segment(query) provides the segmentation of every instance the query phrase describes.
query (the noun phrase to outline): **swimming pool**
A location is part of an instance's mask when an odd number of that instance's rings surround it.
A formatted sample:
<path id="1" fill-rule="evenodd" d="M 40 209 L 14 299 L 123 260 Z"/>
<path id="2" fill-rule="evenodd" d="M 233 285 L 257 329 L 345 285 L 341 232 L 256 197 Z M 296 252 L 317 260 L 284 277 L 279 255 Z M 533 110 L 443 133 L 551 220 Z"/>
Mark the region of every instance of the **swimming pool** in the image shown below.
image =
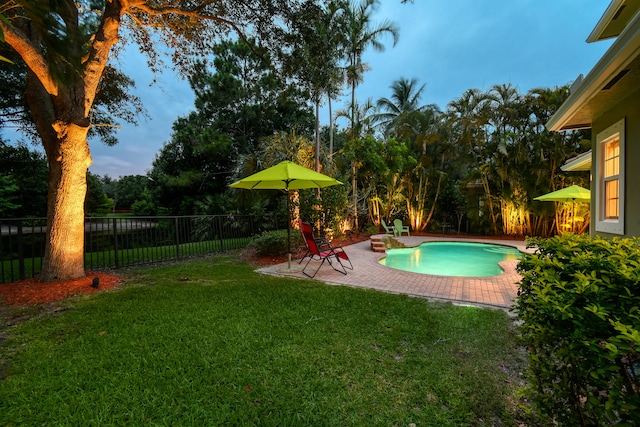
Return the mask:
<path id="1" fill-rule="evenodd" d="M 427 242 L 415 247 L 390 249 L 386 251 L 386 257 L 379 260 L 380 264 L 396 269 L 425 274 L 448 276 L 479 277 L 495 276 L 504 272 L 497 263 L 502 261 L 519 259 L 521 252 L 514 247 L 482 243 L 458 242 Z"/>

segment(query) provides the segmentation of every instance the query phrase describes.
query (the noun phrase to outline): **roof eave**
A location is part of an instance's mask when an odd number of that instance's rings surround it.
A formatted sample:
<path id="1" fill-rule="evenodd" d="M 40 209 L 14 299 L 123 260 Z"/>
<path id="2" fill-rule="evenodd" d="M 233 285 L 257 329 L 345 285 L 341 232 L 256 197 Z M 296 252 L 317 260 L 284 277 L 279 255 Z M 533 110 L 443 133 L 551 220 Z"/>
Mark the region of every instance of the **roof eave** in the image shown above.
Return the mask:
<path id="1" fill-rule="evenodd" d="M 560 169 L 567 172 L 570 171 L 584 171 L 591 170 L 592 158 L 592 150 L 588 151 L 568 160 Z"/>
<path id="2" fill-rule="evenodd" d="M 609 5 L 596 25 L 586 40 L 589 43 L 591 43 L 609 38 L 612 38 L 603 36 L 607 28 L 611 23 L 618 11 L 624 4 L 626 0 L 613 0 Z"/>
<path id="3" fill-rule="evenodd" d="M 565 102 L 561 105 L 556 113 L 547 122 L 546 127 L 551 131 L 556 131 L 591 127 L 591 123 L 569 124 L 572 117 L 607 84 L 610 79 L 624 69 L 640 52 L 640 13 L 635 15 L 622 33 L 578 86 L 574 88 Z"/>

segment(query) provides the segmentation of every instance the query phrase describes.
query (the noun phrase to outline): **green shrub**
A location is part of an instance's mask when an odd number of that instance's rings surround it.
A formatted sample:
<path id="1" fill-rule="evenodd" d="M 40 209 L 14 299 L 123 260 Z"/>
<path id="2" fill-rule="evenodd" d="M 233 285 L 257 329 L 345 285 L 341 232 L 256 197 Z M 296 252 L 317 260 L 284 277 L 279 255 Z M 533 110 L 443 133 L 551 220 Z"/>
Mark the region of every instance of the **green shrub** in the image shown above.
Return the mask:
<path id="1" fill-rule="evenodd" d="M 154 203 L 150 201 L 144 200 L 140 200 L 132 203 L 132 213 L 137 216 L 152 216 L 156 215 L 156 208 Z"/>
<path id="2" fill-rule="evenodd" d="M 254 247 L 259 255 L 283 255 L 288 253 L 287 236 L 287 230 L 266 231 L 252 239 L 250 246 Z M 291 230 L 291 251 L 294 252 L 303 244 L 302 236 L 298 230 Z"/>
<path id="3" fill-rule="evenodd" d="M 380 234 L 381 232 L 380 227 L 376 226 L 373 224 L 368 224 L 365 229 L 365 233 L 369 235 L 371 235 Z"/>
<path id="4" fill-rule="evenodd" d="M 640 425 L 640 239 L 607 239 L 567 234 L 549 239 L 530 239 L 529 246 L 537 248 L 534 254 L 526 254 L 517 266 L 522 278 L 515 309 L 523 322 L 523 337 L 529 350 L 530 374 L 530 396 L 540 411 L 552 415 L 561 424 L 573 426 Z"/>

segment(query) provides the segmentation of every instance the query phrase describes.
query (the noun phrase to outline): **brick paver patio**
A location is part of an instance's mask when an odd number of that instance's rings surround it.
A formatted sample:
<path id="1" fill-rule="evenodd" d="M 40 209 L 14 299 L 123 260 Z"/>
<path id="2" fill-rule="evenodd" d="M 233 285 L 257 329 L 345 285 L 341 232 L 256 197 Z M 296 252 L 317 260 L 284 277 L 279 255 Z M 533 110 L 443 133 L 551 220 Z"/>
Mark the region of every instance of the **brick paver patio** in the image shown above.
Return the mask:
<path id="1" fill-rule="evenodd" d="M 455 277 L 431 275 L 402 271 L 384 266 L 377 261 L 386 254 L 374 252 L 369 241 L 366 241 L 344 247 L 354 267 L 353 271 L 347 270 L 348 274 L 344 275 L 334 270 L 325 263 L 314 278 L 326 283 L 373 289 L 388 292 L 428 298 L 429 300 L 450 301 L 457 304 L 465 304 L 507 309 L 513 304 L 517 295 L 517 282 L 521 279 L 515 270 L 518 260 L 506 261 L 499 264 L 505 272 L 497 276 L 485 277 Z M 500 244 L 514 247 L 524 252 L 528 251 L 525 241 L 501 240 L 445 238 L 418 236 L 404 236 L 396 238 L 407 246 L 416 246 L 423 242 L 432 241 L 462 241 Z M 287 268 L 287 263 L 262 268 L 257 271 L 266 274 L 279 275 L 300 278 L 308 278 L 300 271 L 306 260 L 300 265 L 297 260 L 292 260 L 290 272 Z M 317 268 L 319 261 L 312 261 L 308 268 Z"/>

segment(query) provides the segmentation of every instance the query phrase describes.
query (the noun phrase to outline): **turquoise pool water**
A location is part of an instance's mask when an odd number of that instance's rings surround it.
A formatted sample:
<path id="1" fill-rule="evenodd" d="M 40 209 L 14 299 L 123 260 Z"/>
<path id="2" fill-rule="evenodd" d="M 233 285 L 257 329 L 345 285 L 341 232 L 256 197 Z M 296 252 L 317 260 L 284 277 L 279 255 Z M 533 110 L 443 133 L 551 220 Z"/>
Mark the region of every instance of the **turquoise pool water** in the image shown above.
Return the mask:
<path id="1" fill-rule="evenodd" d="M 521 252 L 513 247 L 481 243 L 457 242 L 428 242 L 412 248 L 402 248 L 390 249 L 386 251 L 386 257 L 380 260 L 380 264 L 396 269 L 413 272 L 426 274 L 448 276 L 481 277 L 500 275 L 503 271 L 497 264 L 501 261 L 519 259 Z"/>

